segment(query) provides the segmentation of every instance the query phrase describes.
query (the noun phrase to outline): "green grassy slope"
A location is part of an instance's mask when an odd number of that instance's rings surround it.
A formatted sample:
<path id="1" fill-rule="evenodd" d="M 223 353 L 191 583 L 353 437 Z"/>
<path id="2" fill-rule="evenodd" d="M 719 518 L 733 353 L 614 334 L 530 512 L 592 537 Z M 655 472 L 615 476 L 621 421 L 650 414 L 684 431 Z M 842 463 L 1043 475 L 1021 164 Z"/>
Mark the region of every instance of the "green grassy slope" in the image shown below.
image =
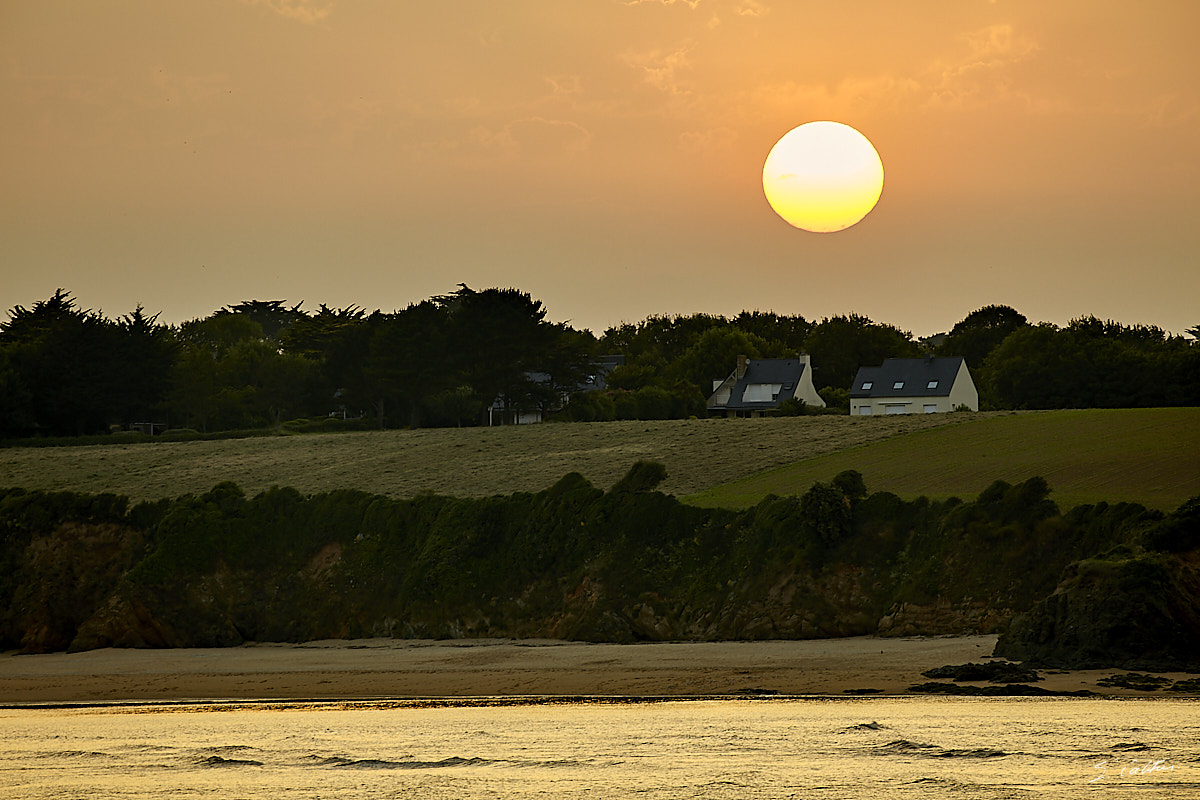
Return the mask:
<path id="1" fill-rule="evenodd" d="M 232 480 L 252 495 L 274 486 L 291 486 L 306 494 L 348 487 L 398 498 L 429 492 L 466 498 L 546 489 L 570 471 L 578 471 L 599 487 L 609 487 L 639 459 L 660 461 L 669 473 L 661 488 L 667 494 L 687 495 L 807 456 L 828 453 L 928 428 L 970 424 L 989 415 L 946 414 L 855 419 L 844 415 L 739 420 L 715 419 L 526 425 L 491 428 L 459 428 L 292 435 L 245 439 L 35 448 L 0 448 L 0 487 L 122 494 L 136 501 L 205 492 L 221 481 Z"/>
<path id="2" fill-rule="evenodd" d="M 1200 408 L 1079 410 L 1020 413 L 984 418 L 970 424 L 925 430 L 814 457 L 752 475 L 686 497 L 684 501 L 701 506 L 746 507 L 768 494 L 789 495 L 803 492 L 815 481 L 827 481 L 842 470 L 855 469 L 862 473 L 871 491 L 887 490 L 906 498 L 919 496 L 972 498 L 997 479 L 1015 483 L 1036 475 L 1046 478 L 1053 490 L 1053 499 L 1064 509 L 1083 503 L 1129 501 L 1169 511 L 1200 491 Z"/>

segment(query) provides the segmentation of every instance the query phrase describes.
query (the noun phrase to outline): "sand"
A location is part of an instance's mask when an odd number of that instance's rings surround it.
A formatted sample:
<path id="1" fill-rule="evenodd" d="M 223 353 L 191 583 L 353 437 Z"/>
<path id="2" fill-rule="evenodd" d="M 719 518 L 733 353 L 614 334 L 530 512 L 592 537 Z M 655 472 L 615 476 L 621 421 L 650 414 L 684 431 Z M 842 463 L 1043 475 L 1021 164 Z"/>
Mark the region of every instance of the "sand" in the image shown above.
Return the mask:
<path id="1" fill-rule="evenodd" d="M 981 661 L 992 652 L 996 636 L 896 638 L 862 637 L 822 640 L 695 643 L 596 644 L 537 640 L 476 640 L 424 641 L 383 639 L 282 644 L 254 644 L 218 649 L 141 650 L 106 649 L 74 654 L 0 655 L 0 705 L 226 700 L 276 700 L 585 695 L 612 696 L 678 696 L 771 693 L 786 695 L 838 695 L 865 690 L 881 694 L 904 694 L 910 685 L 928 681 L 919 673 L 935 666 Z M 1054 690 L 1090 689 L 1108 694 L 1143 694 L 1136 691 L 1098 687 L 1095 681 L 1117 670 L 1050 673 L 1037 685 Z"/>

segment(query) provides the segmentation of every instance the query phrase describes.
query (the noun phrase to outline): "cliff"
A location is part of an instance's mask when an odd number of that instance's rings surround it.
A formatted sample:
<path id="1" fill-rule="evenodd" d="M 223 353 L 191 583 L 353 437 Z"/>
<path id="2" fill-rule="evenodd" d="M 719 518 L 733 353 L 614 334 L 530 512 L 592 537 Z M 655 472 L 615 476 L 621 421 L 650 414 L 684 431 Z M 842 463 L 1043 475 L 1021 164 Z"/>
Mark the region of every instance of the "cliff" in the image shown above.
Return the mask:
<path id="1" fill-rule="evenodd" d="M 203 494 L 129 507 L 122 498 L 15 490 L 0 491 L 0 648 L 38 652 L 106 647 L 193 647 L 336 638 L 542 637 L 611 642 L 835 637 L 864 634 L 925 635 L 1002 631 L 1014 620 L 1068 619 L 1078 603 L 1055 610 L 1046 605 L 1053 593 L 1086 598 L 1094 584 L 1060 586 L 1091 556 L 1123 546 L 1161 564 L 1183 590 L 1156 611 L 1186 628 L 1196 609 L 1187 535 L 1161 533 L 1179 520 L 1136 506 L 1086 506 L 1062 515 L 1048 498 L 1049 488 L 1039 478 L 1014 486 L 996 482 L 971 502 L 904 501 L 887 493 L 868 494 L 857 473 L 846 473 L 797 497 L 770 497 L 746 511 L 698 509 L 653 490 L 662 472 L 640 464 L 608 492 L 572 473 L 544 491 L 470 500 L 429 496 L 400 501 L 348 490 L 307 496 L 279 487 L 250 498 L 230 483 Z M 1019 640 L 1026 658 L 1046 658 L 1046 644 L 1082 651 L 1056 627 L 1041 624 Z M 1099 628 L 1086 636 L 1112 636 Z"/>

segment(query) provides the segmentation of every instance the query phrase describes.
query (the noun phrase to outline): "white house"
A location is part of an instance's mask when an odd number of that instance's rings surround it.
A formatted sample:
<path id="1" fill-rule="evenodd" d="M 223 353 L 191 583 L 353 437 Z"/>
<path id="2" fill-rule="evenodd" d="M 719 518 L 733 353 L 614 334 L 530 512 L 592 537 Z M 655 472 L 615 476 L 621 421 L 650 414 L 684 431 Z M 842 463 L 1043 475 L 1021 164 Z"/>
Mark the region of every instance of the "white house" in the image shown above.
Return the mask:
<path id="1" fill-rule="evenodd" d="M 963 357 L 887 359 L 879 367 L 860 367 L 850 390 L 850 414 L 862 416 L 885 414 L 933 413 L 949 412 L 961 406 L 974 411 L 978 411 L 978 393 Z"/>
<path id="2" fill-rule="evenodd" d="M 802 400 L 807 406 L 824 407 L 825 403 L 814 388 L 808 354 L 803 354 L 796 358 L 784 359 L 749 359 L 743 355 L 738 356 L 736 368 L 726 379 L 714 381 L 714 391 L 707 401 L 709 413 L 723 414 L 729 417 L 755 417 L 775 408 L 784 401 L 794 398 Z"/>

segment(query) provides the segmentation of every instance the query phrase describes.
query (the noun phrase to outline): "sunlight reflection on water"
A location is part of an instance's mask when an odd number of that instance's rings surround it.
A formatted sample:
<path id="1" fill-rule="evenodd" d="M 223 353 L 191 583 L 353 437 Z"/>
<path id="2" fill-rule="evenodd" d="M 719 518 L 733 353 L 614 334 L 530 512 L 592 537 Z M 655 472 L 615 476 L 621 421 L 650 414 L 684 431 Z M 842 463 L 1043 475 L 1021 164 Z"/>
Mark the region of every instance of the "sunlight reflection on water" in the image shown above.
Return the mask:
<path id="1" fill-rule="evenodd" d="M 784 698 L 658 702 L 616 701 L 527 702 L 497 701 L 225 704 L 0 710 L 0 794 L 13 800 L 77 797 L 197 798 L 202 797 L 289 798 L 576 798 L 774 798 L 818 794 L 823 798 L 1000 798 L 1033 791 L 1039 798 L 1067 798 L 1103 785 L 1105 798 L 1200 797 L 1200 725 L 1197 702 L 1185 699 L 971 698 Z"/>

